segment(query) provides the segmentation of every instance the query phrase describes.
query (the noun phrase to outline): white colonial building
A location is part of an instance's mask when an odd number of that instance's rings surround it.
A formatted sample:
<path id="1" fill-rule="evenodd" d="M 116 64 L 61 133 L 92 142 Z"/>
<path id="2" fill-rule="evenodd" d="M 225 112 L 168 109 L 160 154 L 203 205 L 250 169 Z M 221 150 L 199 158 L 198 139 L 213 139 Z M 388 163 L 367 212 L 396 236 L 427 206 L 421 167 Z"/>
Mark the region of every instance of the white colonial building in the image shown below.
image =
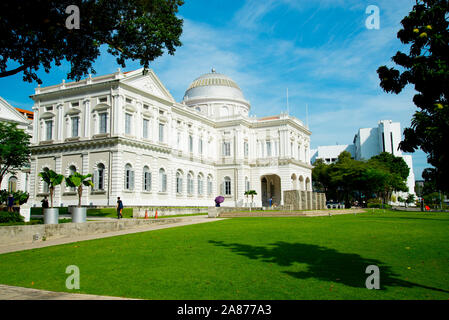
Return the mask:
<path id="1" fill-rule="evenodd" d="M 270 196 L 275 204 L 283 204 L 282 191 L 292 189 L 311 190 L 310 132 L 300 120 L 285 114 L 263 118 L 249 117 L 250 105 L 237 84 L 230 78 L 214 71 L 197 78 L 186 91 L 183 101 L 178 104 L 151 69 L 145 73 L 141 70 L 123 73 L 119 70 L 115 73 L 70 83 L 62 83 L 44 88 L 38 87 L 31 97 L 34 101 L 34 120 L 30 188 L 31 192 L 30 201 L 32 205 L 39 205 L 43 196 L 48 194 L 48 189 L 37 175 L 46 167 L 67 176 L 74 171 L 93 174 L 95 187 L 83 193 L 82 204 L 87 205 L 114 205 L 119 195 L 126 206 L 213 206 L 215 197 L 221 195 L 225 197 L 224 206 L 246 206 L 245 190 L 256 190 L 255 205 L 267 205 Z M 55 205 L 72 205 L 78 203 L 75 191 L 63 185 L 56 188 Z"/>
<path id="2" fill-rule="evenodd" d="M 27 134 L 32 135 L 33 113 L 27 110 L 16 108 L 10 105 L 7 101 L 0 97 L 0 122 L 8 122 L 17 124 L 17 128 L 24 130 Z M 10 192 L 14 192 L 19 190 L 29 192 L 30 169 L 29 166 L 25 166 L 13 173 L 9 173 L 4 176 L 0 186 L 0 190 L 7 190 Z"/>

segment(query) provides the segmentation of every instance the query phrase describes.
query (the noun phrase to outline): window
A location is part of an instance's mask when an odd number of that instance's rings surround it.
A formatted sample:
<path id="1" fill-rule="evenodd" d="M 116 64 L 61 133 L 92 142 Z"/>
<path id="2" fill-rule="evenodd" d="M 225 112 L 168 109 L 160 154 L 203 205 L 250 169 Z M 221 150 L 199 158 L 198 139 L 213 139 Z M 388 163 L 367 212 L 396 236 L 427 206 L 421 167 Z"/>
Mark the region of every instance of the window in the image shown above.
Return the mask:
<path id="1" fill-rule="evenodd" d="M 46 182 L 42 180 L 42 191 L 43 193 L 47 193 L 48 195 L 49 191 L 49 186 Z M 45 171 L 49 169 L 49 168 L 46 167 L 41 170 L 44 171 Z"/>
<path id="2" fill-rule="evenodd" d="M 178 171 L 176 174 L 176 193 L 181 194 L 182 194 L 182 189 L 183 189 L 182 185 L 183 181 L 182 177 L 182 173 Z"/>
<path id="3" fill-rule="evenodd" d="M 72 128 L 72 137 L 78 137 L 79 135 L 79 117 L 72 117 L 71 119 L 72 125 L 71 130 Z"/>
<path id="4" fill-rule="evenodd" d="M 244 156 L 247 157 L 248 157 L 249 153 L 249 146 L 247 141 L 245 141 L 244 144 Z"/>
<path id="5" fill-rule="evenodd" d="M 94 189 L 97 190 L 104 190 L 104 182 L 105 166 L 101 163 L 97 165 L 94 175 Z"/>
<path id="6" fill-rule="evenodd" d="M 99 127 L 99 133 L 102 134 L 107 132 L 107 113 L 100 113 L 99 116 L 100 120 Z"/>
<path id="7" fill-rule="evenodd" d="M 267 155 L 269 157 L 273 156 L 272 155 L 271 141 L 266 141 Z"/>
<path id="8" fill-rule="evenodd" d="M 213 185 L 212 187 L 212 178 L 213 177 L 209 176 L 207 178 L 207 191 L 208 195 L 212 195 L 213 190 L 212 189 Z"/>
<path id="9" fill-rule="evenodd" d="M 101 97 L 103 98 L 99 98 L 99 103 L 107 103 L 107 97 Z"/>
<path id="10" fill-rule="evenodd" d="M 131 134 L 131 127 L 132 115 L 127 113 L 125 115 L 125 134 Z"/>
<path id="11" fill-rule="evenodd" d="M 190 196 L 191 195 L 194 193 L 194 189 L 193 176 L 190 172 L 187 176 L 187 192 Z"/>
<path id="12" fill-rule="evenodd" d="M 167 176 L 165 171 L 162 167 L 159 171 L 159 192 L 166 192 L 167 190 Z"/>
<path id="13" fill-rule="evenodd" d="M 150 191 L 151 189 L 151 174 L 150 170 L 148 166 L 145 166 L 143 170 L 143 187 L 144 191 Z"/>
<path id="14" fill-rule="evenodd" d="M 17 191 L 17 178 L 14 176 L 13 176 L 9 178 L 8 183 L 8 192 L 13 193 Z"/>
<path id="15" fill-rule="evenodd" d="M 229 177 L 225 177 L 224 180 L 224 194 L 227 195 L 231 195 L 231 179 Z"/>
<path id="16" fill-rule="evenodd" d="M 250 182 L 248 178 L 249 177 L 245 177 L 245 191 L 249 191 L 250 189 Z"/>
<path id="17" fill-rule="evenodd" d="M 145 119 L 143 119 L 143 138 L 148 139 L 148 132 L 149 124 L 149 120 Z"/>
<path id="18" fill-rule="evenodd" d="M 164 142 L 164 124 L 160 123 L 159 124 L 159 142 Z"/>
<path id="19" fill-rule="evenodd" d="M 76 171 L 76 167 L 72 165 L 72 166 L 69 167 L 69 176 L 73 175 Z M 72 187 L 68 189 L 71 191 L 72 192 L 76 192 L 76 187 Z"/>
<path id="20" fill-rule="evenodd" d="M 201 156 L 203 153 L 203 141 L 200 137 L 198 144 L 198 152 Z"/>
<path id="21" fill-rule="evenodd" d="M 189 135 L 189 152 L 193 152 L 193 139 L 192 135 Z"/>
<path id="22" fill-rule="evenodd" d="M 47 140 L 52 140 L 53 124 L 53 120 L 47 120 L 49 121 L 45 121 L 46 127 L 46 140 L 49 141 Z"/>
<path id="23" fill-rule="evenodd" d="M 230 150 L 230 142 L 223 142 L 223 152 L 222 150 L 223 156 L 229 156 L 231 155 Z"/>
<path id="24" fill-rule="evenodd" d="M 134 172 L 131 165 L 129 164 L 128 163 L 125 167 L 125 184 L 124 188 L 127 190 L 133 190 L 134 188 Z"/>
<path id="25" fill-rule="evenodd" d="M 200 173 L 200 175 L 198 175 L 197 179 L 198 191 L 198 195 L 203 195 L 203 177 Z"/>
<path id="26" fill-rule="evenodd" d="M 71 105 L 72 109 L 74 107 L 79 107 L 79 102 L 72 102 Z"/>

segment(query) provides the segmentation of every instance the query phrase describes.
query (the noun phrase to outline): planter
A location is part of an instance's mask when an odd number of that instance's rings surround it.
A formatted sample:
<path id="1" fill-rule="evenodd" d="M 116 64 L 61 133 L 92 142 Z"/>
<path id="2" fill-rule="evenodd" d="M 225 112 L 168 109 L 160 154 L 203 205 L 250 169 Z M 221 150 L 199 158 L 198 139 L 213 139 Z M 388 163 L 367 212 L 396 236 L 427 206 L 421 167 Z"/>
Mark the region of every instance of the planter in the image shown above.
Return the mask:
<path id="1" fill-rule="evenodd" d="M 44 209 L 44 224 L 58 224 L 59 220 L 59 208 L 48 208 Z"/>
<path id="2" fill-rule="evenodd" d="M 82 223 L 86 222 L 86 211 L 87 211 L 85 207 L 72 207 L 71 209 L 72 223 Z"/>

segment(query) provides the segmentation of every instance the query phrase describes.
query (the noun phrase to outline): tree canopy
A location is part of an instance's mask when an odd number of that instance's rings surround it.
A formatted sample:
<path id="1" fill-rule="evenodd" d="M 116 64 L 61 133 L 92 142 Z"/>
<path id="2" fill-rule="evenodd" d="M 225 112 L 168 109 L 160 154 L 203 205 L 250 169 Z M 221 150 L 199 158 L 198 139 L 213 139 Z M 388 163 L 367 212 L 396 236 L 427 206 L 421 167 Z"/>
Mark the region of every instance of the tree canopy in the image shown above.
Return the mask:
<path id="1" fill-rule="evenodd" d="M 447 145 L 449 138 L 449 108 L 448 104 L 449 86 L 449 31 L 448 27 L 449 5 L 449 0 L 418 0 L 410 13 L 401 21 L 402 29 L 396 34 L 401 42 L 409 47 L 408 54 L 399 52 L 392 58 L 393 62 L 400 66 L 400 70 L 382 65 L 377 71 L 380 79 L 380 86 L 387 92 L 398 94 L 403 90 L 406 85 L 411 84 L 417 92 L 413 99 L 414 103 L 418 108 L 411 121 L 411 127 L 404 130 L 404 139 L 400 144 L 401 151 L 412 152 L 420 148 L 427 154 L 428 163 L 434 166 L 434 176 L 439 189 L 449 191 L 449 149 Z"/>
<path id="2" fill-rule="evenodd" d="M 0 122 L 0 186 L 4 176 L 8 173 L 14 173 L 23 166 L 29 164 L 30 150 L 29 146 L 30 144 L 30 136 L 21 129 L 17 128 L 17 124 L 5 122 Z"/>
<path id="3" fill-rule="evenodd" d="M 325 192 L 327 199 L 331 199 L 345 202 L 349 206 L 351 200 L 356 199 L 361 200 L 365 200 L 376 197 L 383 199 L 384 203 L 389 201 L 393 192 L 400 191 L 406 192 L 408 189 L 406 185 L 406 180 L 409 174 L 409 168 L 403 159 L 388 153 L 382 153 L 366 161 L 360 161 L 352 159 L 349 152 L 345 151 L 340 154 L 336 163 L 327 165 L 319 158 L 315 163 L 312 172 L 313 181 L 315 189 Z"/>
<path id="4" fill-rule="evenodd" d="M 92 66 L 100 54 L 100 45 L 108 45 L 108 52 L 115 56 L 118 64 L 124 68 L 126 59 L 137 60 L 146 69 L 153 60 L 163 54 L 165 49 L 169 54 L 174 54 L 176 47 L 181 46 L 180 39 L 183 21 L 177 17 L 178 7 L 183 4 L 183 0 L 19 0 L 1 0 L 0 5 L 0 72 L 0 77 L 6 77 L 23 71 L 23 81 L 42 83 L 36 72 L 41 65 L 48 74 L 53 62 L 59 67 L 64 59 L 70 63 L 71 69 L 67 76 L 68 79 L 79 80 L 90 73 L 96 73 Z M 76 5 L 79 10 L 79 29 L 68 29 L 65 22 L 71 15 L 65 11 L 70 5 Z"/>

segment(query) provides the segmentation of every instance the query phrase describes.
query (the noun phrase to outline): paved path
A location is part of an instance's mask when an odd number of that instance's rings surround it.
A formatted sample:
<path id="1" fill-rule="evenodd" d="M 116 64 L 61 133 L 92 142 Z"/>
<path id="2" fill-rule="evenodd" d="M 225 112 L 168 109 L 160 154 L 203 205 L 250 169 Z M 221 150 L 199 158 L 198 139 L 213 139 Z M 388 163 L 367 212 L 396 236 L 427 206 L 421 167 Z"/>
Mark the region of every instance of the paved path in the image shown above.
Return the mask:
<path id="1" fill-rule="evenodd" d="M 153 224 L 136 227 L 136 228 L 104 233 L 66 238 L 53 239 L 44 241 L 40 241 L 32 243 L 21 244 L 2 246 L 0 244 L 0 254 L 11 252 L 34 249 L 39 248 L 63 244 L 76 242 L 103 238 L 129 234 L 149 231 L 181 226 L 217 221 L 223 219 L 209 218 L 204 215 L 200 216 L 193 216 L 176 218 L 179 222 L 162 224 Z"/>
<path id="2" fill-rule="evenodd" d="M 61 292 L 56 292 L 26 288 L 4 285 L 0 285 L 0 300 L 135 300 L 133 299 L 114 297 L 93 295 L 83 294 L 76 294 Z"/>

